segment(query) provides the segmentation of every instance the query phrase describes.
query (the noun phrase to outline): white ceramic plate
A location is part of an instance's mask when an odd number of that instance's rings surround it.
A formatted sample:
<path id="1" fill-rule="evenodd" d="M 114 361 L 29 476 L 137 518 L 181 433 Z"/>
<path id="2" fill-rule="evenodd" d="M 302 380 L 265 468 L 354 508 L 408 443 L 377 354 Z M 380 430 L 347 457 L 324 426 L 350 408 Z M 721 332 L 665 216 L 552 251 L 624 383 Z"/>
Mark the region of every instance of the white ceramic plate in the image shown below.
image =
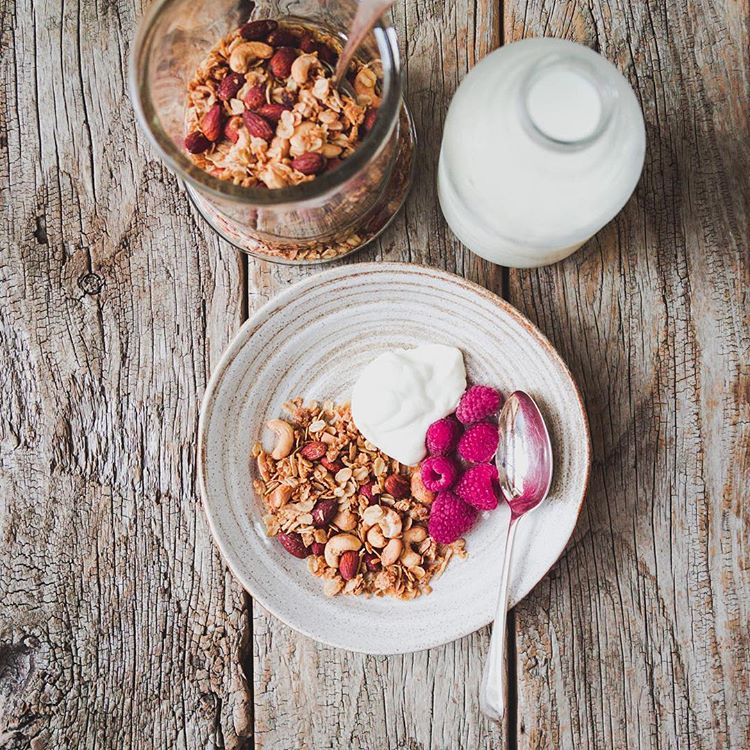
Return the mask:
<path id="1" fill-rule="evenodd" d="M 347 400 L 360 367 L 387 349 L 433 342 L 457 346 L 463 351 L 470 382 L 491 384 L 506 393 L 516 389 L 527 390 L 538 403 L 550 427 L 556 471 L 548 501 L 522 521 L 517 532 L 510 589 L 510 606 L 525 596 L 561 554 L 575 526 L 587 484 L 590 460 L 588 425 L 580 397 L 570 373 L 547 339 L 510 305 L 480 287 L 449 273 L 409 264 L 373 263 L 341 267 L 312 276 L 290 287 L 255 313 L 242 327 L 213 374 L 202 404 L 199 431 L 199 475 L 205 508 L 214 537 L 233 574 L 263 606 L 294 629 L 327 644 L 370 654 L 393 654 L 429 648 L 469 634 L 492 620 L 509 512 L 506 505 L 482 516 L 467 537 L 468 559 L 452 561 L 430 595 L 410 601 L 343 596 L 325 598 L 320 581 L 309 573 L 305 563 L 289 555 L 276 540 L 265 537 L 261 503 L 252 490 L 254 467 L 249 451 L 260 435 L 272 445 L 265 421 L 282 415 L 281 404 L 297 394 L 308 399 Z"/>

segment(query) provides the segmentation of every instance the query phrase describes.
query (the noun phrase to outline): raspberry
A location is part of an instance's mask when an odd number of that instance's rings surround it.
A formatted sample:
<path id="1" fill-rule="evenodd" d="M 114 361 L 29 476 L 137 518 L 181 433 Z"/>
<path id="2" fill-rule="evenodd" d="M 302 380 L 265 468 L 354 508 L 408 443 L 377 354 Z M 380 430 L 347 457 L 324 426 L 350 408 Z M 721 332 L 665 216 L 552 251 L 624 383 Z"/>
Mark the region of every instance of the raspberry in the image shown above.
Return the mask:
<path id="1" fill-rule="evenodd" d="M 452 419 L 448 418 L 444 418 L 432 423 L 427 430 L 426 437 L 426 448 L 430 455 L 435 455 L 440 456 L 448 454 L 453 450 L 460 435 L 460 425 Z"/>
<path id="2" fill-rule="evenodd" d="M 493 464 L 478 464 L 468 469 L 459 480 L 455 492 L 461 499 L 480 510 L 491 510 L 497 507 L 498 503 L 497 491 L 498 487 L 498 470 Z"/>
<path id="3" fill-rule="evenodd" d="M 458 453 L 463 459 L 472 463 L 485 463 L 492 459 L 497 449 L 499 439 L 497 426 L 483 421 L 468 428 L 460 440 L 458 446 Z"/>
<path id="4" fill-rule="evenodd" d="M 456 417 L 462 424 L 471 424 L 479 421 L 497 412 L 502 404 L 503 399 L 500 393 L 491 387 L 482 385 L 475 385 L 468 388 L 461 398 L 456 411 Z"/>
<path id="5" fill-rule="evenodd" d="M 449 489 L 455 481 L 457 475 L 457 471 L 454 463 L 450 458 L 443 456 L 431 456 L 423 461 L 421 468 L 421 476 L 424 486 L 429 490 L 435 492 Z"/>
<path id="6" fill-rule="evenodd" d="M 436 542 L 448 544 L 454 542 L 470 529 L 477 517 L 477 510 L 464 502 L 452 492 L 445 491 L 438 494 L 432 505 L 428 526 L 429 534 Z"/>

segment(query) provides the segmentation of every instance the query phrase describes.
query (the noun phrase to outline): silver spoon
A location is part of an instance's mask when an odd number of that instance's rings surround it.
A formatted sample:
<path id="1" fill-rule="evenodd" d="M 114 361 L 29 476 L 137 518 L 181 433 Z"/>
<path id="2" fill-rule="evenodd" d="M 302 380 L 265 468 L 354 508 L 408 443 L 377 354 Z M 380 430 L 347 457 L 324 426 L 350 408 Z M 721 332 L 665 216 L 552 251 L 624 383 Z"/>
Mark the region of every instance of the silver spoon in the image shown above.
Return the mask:
<path id="1" fill-rule="evenodd" d="M 392 6 L 395 0 L 360 0 L 346 43 L 335 68 L 333 76 L 333 87 L 339 88 L 351 61 L 362 42 L 385 12 Z"/>
<path id="2" fill-rule="evenodd" d="M 518 390 L 509 396 L 499 415 L 499 444 L 496 457 L 501 493 L 512 510 L 507 534 L 500 588 L 489 651 L 486 662 L 480 692 L 480 707 L 483 713 L 493 720 L 502 720 L 505 708 L 505 668 L 504 657 L 508 588 L 512 549 L 517 524 L 521 517 L 538 506 L 547 497 L 552 479 L 553 463 L 550 439 L 545 422 L 536 404 L 528 394 Z"/>

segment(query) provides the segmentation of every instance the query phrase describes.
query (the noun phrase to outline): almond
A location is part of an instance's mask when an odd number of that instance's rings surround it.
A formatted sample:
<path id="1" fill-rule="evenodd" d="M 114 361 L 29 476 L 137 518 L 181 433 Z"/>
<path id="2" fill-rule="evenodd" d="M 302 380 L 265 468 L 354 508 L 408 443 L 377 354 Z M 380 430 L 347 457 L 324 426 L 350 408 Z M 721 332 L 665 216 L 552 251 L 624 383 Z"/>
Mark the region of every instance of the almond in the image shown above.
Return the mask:
<path id="1" fill-rule="evenodd" d="M 326 457 L 320 458 L 320 463 L 330 472 L 334 473 L 338 472 L 342 467 L 343 469 L 343 464 L 339 461 L 331 461 Z"/>
<path id="2" fill-rule="evenodd" d="M 359 566 L 359 555 L 357 551 L 351 550 L 346 550 L 341 556 L 339 560 L 339 572 L 343 579 L 347 581 L 353 579 L 357 574 Z"/>
<path id="3" fill-rule="evenodd" d="M 193 131 L 186 136 L 184 143 L 185 147 L 190 153 L 195 154 L 201 153 L 205 151 L 210 147 L 211 143 L 201 131 Z"/>
<path id="4" fill-rule="evenodd" d="M 320 500 L 312 510 L 313 525 L 317 528 L 324 528 L 329 525 L 338 511 L 338 503 L 336 499 Z"/>
<path id="5" fill-rule="evenodd" d="M 300 451 L 301 455 L 308 460 L 317 460 L 324 456 L 327 450 L 327 447 L 325 443 L 321 441 L 313 441 L 304 445 Z"/>
<path id="6" fill-rule="evenodd" d="M 264 140 L 269 141 L 273 138 L 274 132 L 267 120 L 255 113 L 250 111 L 245 111 L 242 116 L 245 124 L 251 136 L 260 138 Z"/>
<path id="7" fill-rule="evenodd" d="M 384 484 L 386 492 L 396 499 L 404 499 L 410 497 L 410 482 L 403 477 L 396 474 L 392 474 L 387 477 Z"/>
<path id="8" fill-rule="evenodd" d="M 266 39 L 267 43 L 275 47 L 296 47 L 299 41 L 297 37 L 291 32 L 285 29 L 276 29 L 270 33 Z"/>
<path id="9" fill-rule="evenodd" d="M 266 103 L 266 93 L 265 86 L 259 84 L 250 88 L 244 98 L 244 103 L 247 108 L 254 111 Z"/>
<path id="10" fill-rule="evenodd" d="M 240 35 L 245 39 L 251 41 L 256 41 L 265 40 L 267 36 L 277 29 L 278 25 L 276 21 L 268 19 L 247 22 L 240 29 Z"/>
<path id="11" fill-rule="evenodd" d="M 365 133 L 369 133 L 373 127 L 375 123 L 377 117 L 378 109 L 373 107 L 369 108 L 365 116 L 362 127 Z"/>
<path id="12" fill-rule="evenodd" d="M 269 69 L 274 76 L 280 79 L 287 79 L 291 74 L 292 65 L 298 54 L 296 50 L 290 47 L 280 47 L 269 61 Z"/>
<path id="13" fill-rule="evenodd" d="M 298 558 L 303 559 L 307 557 L 310 551 L 305 546 L 301 537 L 298 533 L 292 532 L 279 532 L 277 535 L 278 540 L 287 551 L 292 555 Z"/>
<path id="14" fill-rule="evenodd" d="M 321 154 L 313 152 L 307 152 L 292 160 L 291 165 L 293 168 L 305 175 L 315 175 L 319 173 L 324 169 L 326 161 Z"/>
<path id="15" fill-rule="evenodd" d="M 216 142 L 222 136 L 223 128 L 224 114 L 221 105 L 217 103 L 213 105 L 201 119 L 200 124 L 200 128 L 207 139 L 212 142 Z"/>
<path id="16" fill-rule="evenodd" d="M 276 125 L 279 121 L 283 112 L 292 109 L 284 104 L 273 103 L 269 104 L 265 104 L 257 109 L 258 114 Z"/>
<path id="17" fill-rule="evenodd" d="M 242 118 L 239 116 L 233 116 L 228 119 L 224 129 L 224 136 L 232 142 L 237 143 L 239 136 L 239 129 L 242 125 Z"/>
<path id="18" fill-rule="evenodd" d="M 217 97 L 223 101 L 227 101 L 235 97 L 235 96 L 245 83 L 245 77 L 239 73 L 232 72 L 225 77 L 220 84 L 217 90 Z"/>

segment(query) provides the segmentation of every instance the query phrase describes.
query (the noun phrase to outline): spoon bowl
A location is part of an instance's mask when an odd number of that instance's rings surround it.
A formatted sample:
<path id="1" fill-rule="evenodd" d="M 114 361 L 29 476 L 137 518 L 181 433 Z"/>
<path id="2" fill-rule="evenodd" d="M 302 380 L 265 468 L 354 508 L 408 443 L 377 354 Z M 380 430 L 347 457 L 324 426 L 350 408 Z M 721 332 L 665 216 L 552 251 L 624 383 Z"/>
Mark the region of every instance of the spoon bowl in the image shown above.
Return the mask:
<path id="1" fill-rule="evenodd" d="M 547 496 L 551 484 L 553 465 L 550 437 L 544 420 L 538 407 L 532 398 L 523 391 L 515 391 L 508 398 L 501 411 L 499 419 L 499 442 L 496 459 L 501 491 L 511 510 L 512 516 L 518 517 L 538 506 Z"/>

